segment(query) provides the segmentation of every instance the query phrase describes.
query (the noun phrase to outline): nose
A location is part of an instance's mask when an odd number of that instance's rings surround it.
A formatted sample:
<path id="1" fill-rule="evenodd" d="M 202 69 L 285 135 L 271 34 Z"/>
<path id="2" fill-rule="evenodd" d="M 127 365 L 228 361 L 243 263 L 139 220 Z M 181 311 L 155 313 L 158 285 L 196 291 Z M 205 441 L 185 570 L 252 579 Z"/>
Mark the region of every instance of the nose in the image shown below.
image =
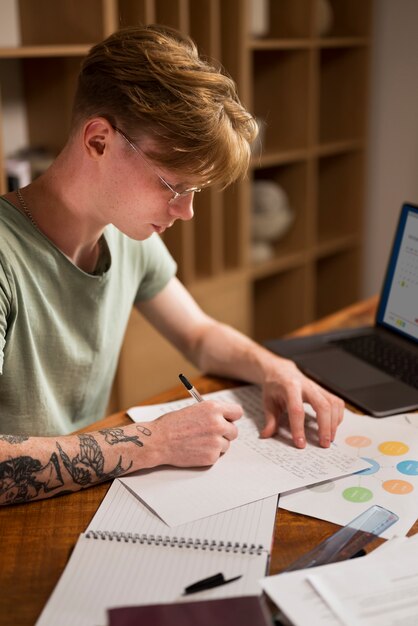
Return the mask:
<path id="1" fill-rule="evenodd" d="M 194 192 L 193 192 L 185 196 L 182 196 L 178 198 L 169 205 L 169 211 L 170 215 L 176 219 L 180 219 L 186 221 L 192 219 L 194 215 L 193 204 L 194 196 Z"/>

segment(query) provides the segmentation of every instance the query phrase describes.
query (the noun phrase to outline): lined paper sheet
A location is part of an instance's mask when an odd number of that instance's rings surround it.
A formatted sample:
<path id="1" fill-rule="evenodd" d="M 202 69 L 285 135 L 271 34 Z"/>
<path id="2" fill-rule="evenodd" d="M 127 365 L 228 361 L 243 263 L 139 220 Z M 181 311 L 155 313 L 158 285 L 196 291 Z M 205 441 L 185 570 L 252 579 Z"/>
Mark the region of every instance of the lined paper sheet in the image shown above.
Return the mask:
<path id="1" fill-rule="evenodd" d="M 36 626 L 106 626 L 106 610 L 112 607 L 194 600 L 192 601 L 248 595 L 257 595 L 261 593 L 259 580 L 264 576 L 268 557 L 266 551 L 260 555 L 238 554 L 222 552 L 213 552 L 174 547 L 167 547 L 87 538 L 81 535 L 65 571 L 38 621 Z M 226 585 L 187 596 L 182 596 L 184 587 L 221 571 L 228 578 L 243 574 L 243 578 Z"/>
<path id="2" fill-rule="evenodd" d="M 205 518 L 173 528 L 169 527 L 141 503 L 137 497 L 128 490 L 117 478 L 112 484 L 95 515 L 86 530 L 111 530 L 117 532 L 147 534 L 175 537 L 212 540 L 235 543 L 261 545 L 269 552 L 273 534 L 277 503 L 277 496 L 261 500 Z"/>
<path id="3" fill-rule="evenodd" d="M 283 424 L 277 436 L 269 439 L 260 439 L 259 435 L 264 419 L 260 387 L 249 385 L 244 387 L 207 394 L 204 398 L 226 402 L 237 402 L 243 406 L 244 416 L 236 422 L 239 433 L 238 439 L 232 442 L 230 449 L 212 467 L 196 469 L 161 467 L 129 475 L 120 479 L 170 526 L 175 526 L 273 495 L 349 474 L 369 467 L 369 463 L 358 457 L 357 452 L 338 443 L 338 435 L 335 443 L 328 449 L 318 447 L 317 425 L 311 410 L 307 407 L 306 429 L 308 442 L 304 450 L 296 449 L 292 442 L 289 429 Z M 190 405 L 194 400 L 188 399 L 182 401 L 132 409 L 128 413 L 137 422 L 149 421 L 165 413 Z"/>

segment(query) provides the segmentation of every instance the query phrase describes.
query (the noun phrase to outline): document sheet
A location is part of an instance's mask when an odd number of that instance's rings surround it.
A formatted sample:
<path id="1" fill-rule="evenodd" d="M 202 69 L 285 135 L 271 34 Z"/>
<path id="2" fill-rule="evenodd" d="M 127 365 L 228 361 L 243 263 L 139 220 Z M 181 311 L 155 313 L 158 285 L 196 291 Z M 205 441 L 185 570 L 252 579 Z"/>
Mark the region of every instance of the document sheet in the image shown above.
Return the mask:
<path id="1" fill-rule="evenodd" d="M 346 409 L 343 423 L 339 427 L 337 440 L 344 449 L 350 448 L 361 458 L 369 462 L 369 467 L 361 472 L 346 477 L 324 482 L 283 495 L 280 500 L 281 508 L 327 520 L 344 526 L 352 519 L 376 503 L 398 515 L 399 521 L 382 533 L 382 537 L 389 538 L 406 534 L 418 517 L 418 439 L 416 426 L 412 425 L 410 416 L 397 416 L 393 418 L 378 419 L 353 413 Z"/>
<path id="2" fill-rule="evenodd" d="M 328 449 L 319 448 L 317 425 L 311 408 L 307 406 L 306 428 L 308 444 L 303 451 L 294 447 L 288 426 L 283 420 L 277 436 L 269 439 L 260 439 L 259 433 L 265 422 L 260 387 L 250 385 L 244 387 L 208 394 L 203 397 L 226 402 L 236 402 L 242 405 L 245 414 L 237 423 L 239 438 L 231 443 L 229 451 L 211 467 L 186 469 L 162 467 L 133 474 L 120 479 L 124 484 L 137 495 L 171 527 L 217 513 L 262 498 L 351 473 L 369 467 L 369 463 L 360 458 L 356 449 L 340 443 L 339 437 Z M 149 421 L 165 413 L 177 410 L 192 403 L 193 399 L 176 402 L 130 409 L 127 413 L 137 422 Z"/>
<path id="3" fill-rule="evenodd" d="M 411 538 L 405 538 L 401 541 L 390 542 L 383 551 L 377 550 L 369 556 L 344 562 L 338 569 L 329 568 L 316 572 L 313 568 L 308 578 L 310 583 L 322 597 L 341 622 L 347 626 L 397 626 L 418 624 L 418 535 Z"/>
<path id="4" fill-rule="evenodd" d="M 408 539 L 403 537 L 389 540 L 364 557 L 281 574 L 262 579 L 261 584 L 264 590 L 294 626 L 392 626 L 411 626 L 418 623 L 418 535 Z"/>

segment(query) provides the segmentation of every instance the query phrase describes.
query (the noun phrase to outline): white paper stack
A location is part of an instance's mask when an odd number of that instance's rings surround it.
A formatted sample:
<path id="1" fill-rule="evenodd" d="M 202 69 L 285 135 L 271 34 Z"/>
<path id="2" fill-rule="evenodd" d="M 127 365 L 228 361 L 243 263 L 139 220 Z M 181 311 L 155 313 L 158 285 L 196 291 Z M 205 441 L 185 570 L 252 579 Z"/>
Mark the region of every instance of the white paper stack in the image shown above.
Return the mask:
<path id="1" fill-rule="evenodd" d="M 261 583 L 264 590 L 284 614 L 296 626 L 374 626 L 385 626 L 418 624 L 418 534 L 410 538 L 404 537 L 391 539 L 365 557 L 282 574 L 262 579 Z"/>

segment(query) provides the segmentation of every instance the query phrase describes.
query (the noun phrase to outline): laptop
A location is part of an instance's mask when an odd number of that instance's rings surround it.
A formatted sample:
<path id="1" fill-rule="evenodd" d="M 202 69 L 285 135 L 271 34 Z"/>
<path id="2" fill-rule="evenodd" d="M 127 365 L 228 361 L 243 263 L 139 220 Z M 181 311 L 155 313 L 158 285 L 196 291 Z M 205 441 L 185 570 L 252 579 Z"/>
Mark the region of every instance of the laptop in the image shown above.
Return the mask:
<path id="1" fill-rule="evenodd" d="M 328 389 L 372 416 L 381 417 L 418 409 L 418 206 L 406 203 L 402 207 L 380 297 L 374 326 L 339 330 L 298 338 L 266 341 L 265 345 L 272 351 L 294 361 L 304 373 Z"/>

